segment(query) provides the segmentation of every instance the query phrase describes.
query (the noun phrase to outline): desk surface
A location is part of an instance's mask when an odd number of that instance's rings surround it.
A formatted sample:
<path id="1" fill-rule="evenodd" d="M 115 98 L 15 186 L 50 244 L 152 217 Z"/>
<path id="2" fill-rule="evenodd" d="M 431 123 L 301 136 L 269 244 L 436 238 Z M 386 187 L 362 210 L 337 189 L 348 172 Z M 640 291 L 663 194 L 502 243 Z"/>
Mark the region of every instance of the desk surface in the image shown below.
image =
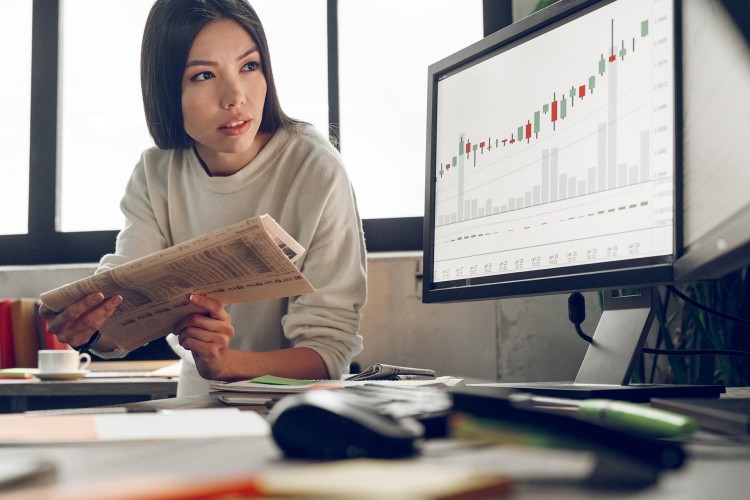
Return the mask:
<path id="1" fill-rule="evenodd" d="M 270 436 L 226 439 L 136 443 L 109 445 L 24 446 L 0 447 L 0 462 L 11 457 L 42 457 L 55 463 L 58 469 L 54 487 L 73 487 L 85 491 L 94 480 L 121 486 L 140 477 L 155 473 L 187 479 L 235 476 L 248 476 L 272 469 L 304 467 L 304 462 L 285 460 Z M 685 444 L 691 458 L 680 470 L 664 473 L 654 486 L 638 491 L 602 491 L 569 484 L 533 482 L 517 484 L 513 498 L 576 498 L 681 499 L 728 499 L 745 498 L 750 487 L 750 441 L 727 440 L 720 436 L 701 433 Z M 539 455 L 529 461 L 527 454 L 532 451 L 509 446 L 487 448 L 447 439 L 435 439 L 424 442 L 419 455 L 413 460 L 419 463 L 458 467 L 469 465 L 477 470 L 513 472 L 534 463 L 541 469 L 555 463 L 555 456 L 551 454 L 540 461 Z M 209 396 L 132 403 L 127 406 L 174 409 L 225 407 Z M 35 498 L 33 488 L 10 491 L 7 497 L 15 499 Z M 113 494 L 112 498 L 127 498 Z M 251 411 L 259 407 L 246 407 Z"/>
<path id="2" fill-rule="evenodd" d="M 124 377 L 120 378 L 86 378 L 70 381 L 43 381 L 36 379 L 22 380 L 0 379 L 0 412 L 16 413 L 32 409 L 96 406 L 110 404 L 125 403 L 147 399 L 164 399 L 176 395 L 177 379 L 154 377 Z"/>

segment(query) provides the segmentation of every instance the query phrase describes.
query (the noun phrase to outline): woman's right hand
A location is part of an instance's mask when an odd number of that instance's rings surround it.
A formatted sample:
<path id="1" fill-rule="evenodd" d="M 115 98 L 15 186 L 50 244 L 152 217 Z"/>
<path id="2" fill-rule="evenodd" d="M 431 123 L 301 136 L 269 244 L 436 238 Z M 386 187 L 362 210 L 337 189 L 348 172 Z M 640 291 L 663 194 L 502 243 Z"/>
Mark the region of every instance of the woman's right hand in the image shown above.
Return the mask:
<path id="1" fill-rule="evenodd" d="M 55 312 L 43 304 L 39 308 L 39 314 L 46 322 L 47 331 L 57 336 L 58 340 L 74 347 L 82 345 L 89 341 L 94 332 L 100 329 L 112 315 L 117 307 L 122 301 L 122 297 L 118 295 L 107 298 L 100 292 L 96 292 L 85 297 L 59 312 Z"/>

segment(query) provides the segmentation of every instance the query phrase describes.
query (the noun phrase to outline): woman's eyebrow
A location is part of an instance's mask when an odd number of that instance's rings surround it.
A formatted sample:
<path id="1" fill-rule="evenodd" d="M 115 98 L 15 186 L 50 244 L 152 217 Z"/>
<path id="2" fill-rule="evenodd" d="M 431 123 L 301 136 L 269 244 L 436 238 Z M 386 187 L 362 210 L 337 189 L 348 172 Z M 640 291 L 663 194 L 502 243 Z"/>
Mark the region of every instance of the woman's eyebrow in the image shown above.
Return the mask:
<path id="1" fill-rule="evenodd" d="M 258 52 L 257 46 L 252 46 L 244 53 L 237 58 L 238 61 L 243 59 L 256 52 Z"/>
<path id="2" fill-rule="evenodd" d="M 199 59 L 195 60 L 187 61 L 186 68 L 189 68 L 195 66 L 217 66 L 217 62 L 206 60 L 200 60 Z M 254 46 L 236 58 L 239 61 L 258 51 L 257 47 Z"/>

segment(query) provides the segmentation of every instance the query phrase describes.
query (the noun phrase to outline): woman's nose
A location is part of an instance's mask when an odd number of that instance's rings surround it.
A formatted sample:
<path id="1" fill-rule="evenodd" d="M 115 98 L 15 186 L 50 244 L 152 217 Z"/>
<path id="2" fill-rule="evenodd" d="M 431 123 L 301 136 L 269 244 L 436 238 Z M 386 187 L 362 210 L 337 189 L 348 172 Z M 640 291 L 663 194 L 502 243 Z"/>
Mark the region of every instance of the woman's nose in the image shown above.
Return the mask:
<path id="1" fill-rule="evenodd" d="M 246 100 L 245 94 L 236 82 L 228 82 L 224 89 L 221 105 L 223 109 L 229 109 L 233 107 L 241 106 L 245 104 Z"/>

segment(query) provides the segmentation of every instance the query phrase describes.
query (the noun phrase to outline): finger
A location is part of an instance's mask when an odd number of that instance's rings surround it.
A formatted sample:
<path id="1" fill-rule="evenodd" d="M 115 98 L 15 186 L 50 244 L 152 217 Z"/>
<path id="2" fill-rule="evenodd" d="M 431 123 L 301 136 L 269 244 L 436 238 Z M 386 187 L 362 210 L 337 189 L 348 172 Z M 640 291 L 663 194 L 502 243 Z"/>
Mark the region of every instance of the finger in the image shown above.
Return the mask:
<path id="1" fill-rule="evenodd" d="M 123 299 L 122 296 L 117 295 L 109 298 L 96 308 L 92 309 L 88 315 L 89 320 L 88 324 L 95 327 L 96 330 L 101 329 L 104 325 L 114 313 L 118 306 L 122 303 Z"/>
<path id="2" fill-rule="evenodd" d="M 206 297 L 195 294 L 189 296 L 190 302 L 208 312 L 211 317 L 220 320 L 225 320 L 229 318 L 229 316 L 224 307 L 219 301 Z"/>
<path id="3" fill-rule="evenodd" d="M 84 315 L 89 311 L 99 306 L 105 299 L 104 294 L 97 292 L 87 296 L 64 309 L 59 316 L 63 321 L 68 322 L 73 321 Z"/>
<path id="4" fill-rule="evenodd" d="M 178 341 L 181 346 L 187 350 L 194 351 L 195 354 L 204 355 L 210 352 L 215 352 L 225 346 L 225 343 L 217 342 L 217 339 L 215 335 L 211 335 L 212 332 L 190 327 L 184 330 L 178 337 Z"/>
<path id="5" fill-rule="evenodd" d="M 86 296 L 86 297 L 70 305 L 62 311 L 56 311 L 49 308 L 43 303 L 40 305 L 39 310 L 40 315 L 45 319 L 51 319 L 61 315 L 65 318 L 75 318 L 87 310 L 95 306 L 104 300 L 104 295 L 99 292 L 97 292 Z"/>
<path id="6" fill-rule="evenodd" d="M 178 338 L 182 342 L 188 339 L 193 339 L 197 341 L 204 342 L 211 342 L 216 340 L 217 336 L 214 332 L 198 327 L 187 327 L 178 334 Z"/>
<path id="7" fill-rule="evenodd" d="M 112 315 L 117 307 L 122 301 L 122 297 L 118 295 L 109 298 L 102 302 L 96 303 L 97 297 L 89 296 L 75 304 L 70 306 L 63 312 L 54 316 L 51 316 L 48 322 L 48 329 L 51 333 L 55 333 L 59 334 L 67 330 L 72 336 L 81 333 L 88 333 L 89 335 L 94 331 L 100 329 Z M 82 306 L 92 304 L 90 302 L 94 302 L 94 306 L 84 310 Z"/>

